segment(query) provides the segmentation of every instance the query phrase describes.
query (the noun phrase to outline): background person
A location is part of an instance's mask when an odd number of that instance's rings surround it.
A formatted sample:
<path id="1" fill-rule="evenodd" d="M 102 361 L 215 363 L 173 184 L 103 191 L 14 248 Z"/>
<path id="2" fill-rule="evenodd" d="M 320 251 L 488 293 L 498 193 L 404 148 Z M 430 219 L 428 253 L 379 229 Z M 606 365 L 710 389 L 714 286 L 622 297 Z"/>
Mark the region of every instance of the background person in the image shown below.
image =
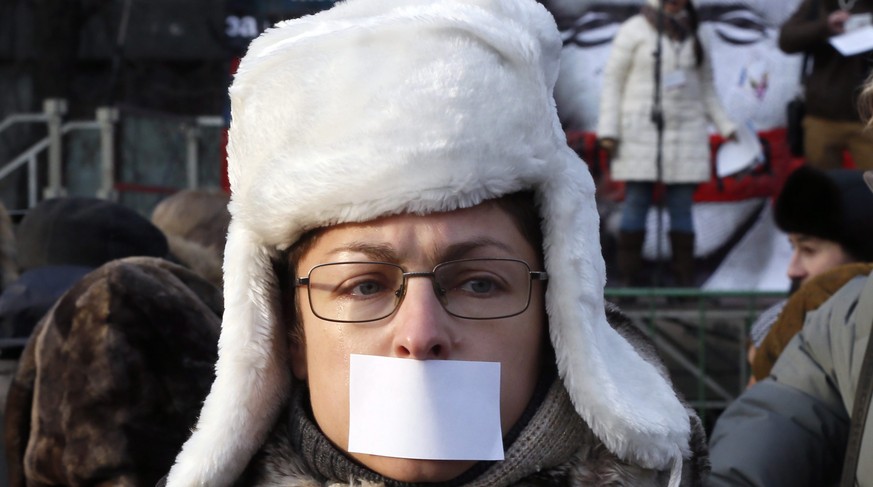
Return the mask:
<path id="1" fill-rule="evenodd" d="M 873 321 L 873 278 L 867 274 L 852 278 L 828 298 L 821 307 L 806 313 L 802 328 L 787 345 L 772 368 L 769 377 L 748 388 L 719 416 L 710 439 L 712 470 L 707 486 L 762 486 L 772 487 L 837 485 L 842 471 L 858 379 Z M 873 428 L 869 419 L 862 426 L 863 436 L 855 483 L 838 485 L 855 485 L 866 487 L 873 485 L 873 466 L 868 460 L 873 452 Z M 786 306 L 801 298 L 808 287 L 818 288 L 841 269 L 836 269 L 816 277 L 802 287 Z"/>
<path id="2" fill-rule="evenodd" d="M 873 275 L 855 277 L 838 290 L 819 308 L 806 314 L 802 329 L 792 338 L 774 365 L 769 377 L 743 392 L 720 416 L 710 438 L 712 469 L 707 486 L 809 486 L 832 485 L 870 487 L 873 483 L 873 463 L 867 461 L 873 454 L 873 422 L 870 415 L 869 389 L 859 385 L 860 380 L 870 381 L 870 335 L 873 324 Z M 873 81 L 868 80 L 859 98 L 861 110 L 867 116 L 873 112 Z M 829 278 L 829 274 L 841 271 L 836 269 L 812 279 L 808 286 Z M 873 192 L 873 173 L 863 174 L 867 184 Z"/>
<path id="3" fill-rule="evenodd" d="M 44 200 L 27 212 L 18 225 L 16 238 L 18 250 L 16 261 L 21 276 L 8 285 L 0 296 L 0 337 L 7 339 L 8 345 L 4 351 L 7 356 L 17 357 L 39 321 L 63 293 L 86 274 L 109 261 L 130 256 L 166 257 L 168 252 L 167 240 L 160 230 L 136 212 L 122 205 L 101 199 L 73 196 Z"/>
<path id="4" fill-rule="evenodd" d="M 457 485 L 527 485 L 543 483 L 578 485 L 689 485 L 699 480 L 705 465 L 699 419 L 677 397 L 651 347 L 639 342 L 636 349 L 607 322 L 603 294 L 605 282 L 593 182 L 584 164 L 566 144 L 552 99 L 561 41 L 553 19 L 542 6 L 530 0 L 409 2 L 353 0 L 305 19 L 280 24 L 253 42 L 231 86 L 233 123 L 230 129 L 231 221 L 225 257 L 225 307 L 215 381 L 196 428 L 166 479 L 169 486 L 311 484 L 349 485 L 448 482 Z M 461 361 L 499 363 L 499 412 L 487 416 L 500 425 L 504 459 L 484 461 L 477 455 L 437 460 L 433 456 L 379 455 L 351 448 L 352 412 L 359 405 L 351 389 L 360 382 L 351 363 L 362 356 L 384 359 L 394 367 L 461 365 Z M 437 400 L 444 395 L 392 388 L 406 400 Z M 423 426 L 415 444 L 436 440 L 422 415 L 414 420 Z M 396 439 L 382 428 L 362 439 Z M 477 402 L 463 400 L 461 406 L 478 409 Z"/>
<path id="5" fill-rule="evenodd" d="M 864 181 L 863 174 L 860 170 L 840 169 L 826 171 L 803 165 L 790 175 L 774 204 L 774 215 L 778 228 L 787 234 L 793 250 L 787 273 L 792 282 L 792 293 L 813 278 L 838 267 L 842 270 L 804 291 L 804 297 L 793 301 L 792 305 L 782 309 L 771 321 L 760 321 L 753 326 L 751 336 L 759 338 L 754 345 L 752 363 L 753 382 L 769 375 L 771 367 L 792 337 L 800 330 L 805 312 L 817 308 L 834 292 L 850 279 L 870 273 L 868 264 L 873 261 L 873 196 Z"/>
<path id="6" fill-rule="evenodd" d="M 163 260 L 168 254 L 167 238 L 149 220 L 123 205 L 95 198 L 68 197 L 45 200 L 29 211 L 18 226 L 20 278 L 0 296 L 0 322 L 3 333 L 20 341 L 14 356 L 21 354 L 4 403 L 4 447 L 9 486 L 110 484 L 152 487 L 172 464 L 211 382 L 222 302 L 219 290 L 192 272 Z"/>
<path id="7" fill-rule="evenodd" d="M 783 24 L 779 38 L 779 48 L 788 53 L 810 53 L 812 64 L 805 86 L 806 114 L 803 121 L 804 137 L 804 153 L 807 163 L 820 168 L 830 169 L 842 167 L 844 151 L 848 151 L 856 165 L 862 169 L 873 169 L 873 133 L 866 131 L 857 109 L 858 94 L 870 72 L 869 52 L 846 57 L 839 53 L 829 42 L 832 37 L 844 33 L 851 24 L 850 18 L 863 17 L 868 25 L 873 15 L 873 3 L 868 0 L 804 0 L 790 18 Z"/>
<path id="8" fill-rule="evenodd" d="M 71 486 L 100 484 L 151 487 L 165 474 L 195 421 L 198 409 L 212 382 L 222 302 L 219 290 L 193 272 L 163 259 L 151 257 L 131 257 L 109 261 L 73 284 L 38 323 L 19 358 L 18 367 L 9 389 L 4 420 L 4 451 L 8 469 L 8 485 L 14 487 L 41 485 Z"/>
<path id="9" fill-rule="evenodd" d="M 790 155 L 785 140 L 785 107 L 797 91 L 801 57 L 786 54 L 777 47 L 780 26 L 796 9 L 800 0 L 695 0 L 694 5 L 700 17 L 699 37 L 707 55 L 716 62 L 712 63 L 714 86 L 722 105 L 731 120 L 750 124 L 762 139 L 768 161 L 741 177 L 713 178 L 697 188 L 692 213 L 695 230 L 695 272 L 705 289 L 743 289 L 776 290 L 788 287 L 782 278 L 790 251 L 774 228 L 770 211 L 759 211 L 778 191 L 791 169 Z M 572 147 L 586 160 L 599 187 L 597 193 L 602 225 L 602 242 L 610 286 L 620 282 L 614 253 L 619 231 L 623 184 L 614 184 L 597 147 L 595 134 L 603 75 L 613 38 L 621 23 L 637 13 L 646 0 L 550 0 L 544 3 L 555 16 L 564 40 L 560 72 L 555 92 L 558 111 Z M 664 235 L 654 240 L 656 218 L 650 218 L 643 253 L 645 259 L 655 259 L 657 241 L 666 250 L 668 228 L 660 228 Z M 763 248 L 757 232 L 767 232 L 767 248 Z M 722 138 L 710 133 L 710 143 Z"/>
<path id="10" fill-rule="evenodd" d="M 221 267 L 230 215 L 227 209 L 229 195 L 222 191 L 188 189 L 180 191 L 164 199 L 156 205 L 152 212 L 151 222 L 166 235 L 172 257 L 187 267 L 193 270 L 215 285 L 218 289 L 222 289 L 222 272 Z"/>
<path id="11" fill-rule="evenodd" d="M 676 284 L 682 286 L 694 285 L 694 229 L 691 210 L 694 192 L 698 183 L 709 180 L 711 175 L 708 119 L 712 121 L 724 137 L 733 136 L 736 128 L 723 112 L 713 87 L 711 66 L 697 36 L 698 21 L 693 4 L 687 0 L 672 0 L 664 3 L 665 31 L 662 42 L 661 67 L 661 91 L 664 123 L 662 168 L 660 175 L 657 166 L 657 129 L 651 118 L 655 91 L 654 78 L 655 60 L 653 56 L 658 42 L 659 0 L 649 0 L 640 14 L 626 21 L 615 36 L 604 76 L 597 133 L 600 143 L 612 156 L 611 169 L 613 179 L 625 182 L 626 191 L 617 246 L 617 263 L 624 286 L 638 285 L 649 209 L 653 199 L 654 182 L 663 182 L 666 186 L 666 207 L 669 213 L 671 261 Z"/>
<path id="12" fill-rule="evenodd" d="M 19 270 L 17 262 L 17 245 L 13 222 L 5 206 L 0 202 L 0 287 L 0 294 L 19 277 Z"/>

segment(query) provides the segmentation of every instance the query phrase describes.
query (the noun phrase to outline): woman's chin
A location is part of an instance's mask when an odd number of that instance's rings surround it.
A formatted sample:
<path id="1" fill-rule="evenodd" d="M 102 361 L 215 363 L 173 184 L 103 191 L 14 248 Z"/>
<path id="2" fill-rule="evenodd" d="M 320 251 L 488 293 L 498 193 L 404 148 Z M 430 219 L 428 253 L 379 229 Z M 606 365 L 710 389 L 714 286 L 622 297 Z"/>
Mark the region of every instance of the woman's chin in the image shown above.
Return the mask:
<path id="1" fill-rule="evenodd" d="M 380 475 L 397 481 L 413 483 L 422 482 L 443 482 L 456 478 L 468 470 L 477 462 L 473 461 L 437 460 L 422 460 L 398 458 L 361 454 L 353 454 L 354 459 Z"/>

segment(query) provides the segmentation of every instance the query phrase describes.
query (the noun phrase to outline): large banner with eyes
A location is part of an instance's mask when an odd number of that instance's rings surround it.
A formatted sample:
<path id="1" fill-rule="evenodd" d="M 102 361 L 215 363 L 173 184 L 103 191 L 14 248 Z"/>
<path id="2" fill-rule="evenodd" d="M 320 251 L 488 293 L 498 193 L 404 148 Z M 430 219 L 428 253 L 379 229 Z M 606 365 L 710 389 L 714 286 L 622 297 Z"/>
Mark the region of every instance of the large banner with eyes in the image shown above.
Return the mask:
<path id="1" fill-rule="evenodd" d="M 764 161 L 728 177 L 718 177 L 713 156 L 713 180 L 697 188 L 693 213 L 697 239 L 695 251 L 705 289 L 732 289 L 785 290 L 789 286 L 785 272 L 790 254 L 786 238 L 773 226 L 769 202 L 789 171 L 800 162 L 790 157 L 785 141 L 785 107 L 798 91 L 802 57 L 785 55 L 778 47 L 779 28 L 798 6 L 801 0 L 693 0 L 700 20 L 699 36 L 705 52 L 711 59 L 716 91 L 727 113 L 734 122 L 748 127 L 760 137 L 765 156 Z M 604 236 L 604 251 L 608 267 L 614 268 L 611 256 L 621 202 L 621 185 L 609 181 L 608 164 L 595 146 L 600 94 L 604 68 L 610 53 L 612 39 L 622 22 L 639 13 L 644 0 L 544 0 L 543 4 L 553 13 L 563 36 L 562 66 L 555 94 L 559 113 L 570 142 L 588 163 L 599 182 Z M 669 254 L 665 224 L 658 225 L 656 210 L 649 217 L 649 229 L 644 254 L 650 261 Z M 714 156 L 722 140 L 714 134 L 710 140 Z M 662 231 L 660 244 L 655 236 L 659 227 Z"/>

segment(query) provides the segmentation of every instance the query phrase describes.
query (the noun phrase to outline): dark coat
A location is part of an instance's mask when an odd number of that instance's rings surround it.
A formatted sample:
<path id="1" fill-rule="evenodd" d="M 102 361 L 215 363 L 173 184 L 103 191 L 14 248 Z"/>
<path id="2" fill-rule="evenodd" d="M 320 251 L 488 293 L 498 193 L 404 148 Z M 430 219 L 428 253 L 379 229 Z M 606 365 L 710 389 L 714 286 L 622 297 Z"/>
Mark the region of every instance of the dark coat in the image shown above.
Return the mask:
<path id="1" fill-rule="evenodd" d="M 133 210 L 117 203 L 94 198 L 66 197 L 45 200 L 27 212 L 17 228 L 17 261 L 23 273 L 14 282 L 5 280 L 4 263 L 7 255 L 5 229 L 9 222 L 0 208 L 0 275 L 6 285 L 0 298 L 0 346 L 5 357 L 16 357 L 38 322 L 61 295 L 85 274 L 114 259 L 135 256 L 165 257 L 168 253 L 167 239 L 157 227 Z"/>
<path id="2" fill-rule="evenodd" d="M 836 485 L 839 481 L 846 451 L 858 381 L 873 322 L 873 276 L 854 277 L 817 309 L 807 313 L 803 327 L 788 344 L 773 368 L 770 377 L 744 391 L 720 416 L 712 432 L 711 443 L 712 472 L 707 487 L 751 486 L 758 487 L 814 487 Z M 873 487 L 873 417 L 868 410 L 866 423 L 863 423 L 861 446 L 855 486 Z"/>

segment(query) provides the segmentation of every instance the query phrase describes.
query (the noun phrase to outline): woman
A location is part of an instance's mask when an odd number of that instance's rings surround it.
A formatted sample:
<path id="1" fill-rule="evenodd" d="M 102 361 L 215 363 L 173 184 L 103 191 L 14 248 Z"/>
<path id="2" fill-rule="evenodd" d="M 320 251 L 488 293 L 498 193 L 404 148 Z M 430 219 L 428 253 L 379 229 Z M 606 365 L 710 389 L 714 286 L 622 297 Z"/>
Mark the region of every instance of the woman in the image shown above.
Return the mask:
<path id="1" fill-rule="evenodd" d="M 711 67 L 697 36 L 698 21 L 693 4 L 687 0 L 669 0 L 664 2 L 662 23 L 664 28 L 661 46 L 661 93 L 663 124 L 663 146 L 660 170 L 657 166 L 658 130 L 653 120 L 655 53 L 658 44 L 659 0 L 648 0 L 641 13 L 625 22 L 615 37 L 604 77 L 597 133 L 600 143 L 612 156 L 612 178 L 626 182 L 626 196 L 620 224 L 618 247 L 619 272 L 625 286 L 638 285 L 648 212 L 655 182 L 666 184 L 666 205 L 670 218 L 670 237 L 672 261 L 676 285 L 693 286 L 694 231 L 691 208 L 696 184 L 710 179 L 710 154 L 707 119 L 711 120 L 722 135 L 732 138 L 736 128 L 723 112 L 713 88 Z"/>
<path id="2" fill-rule="evenodd" d="M 168 476 L 166 485 L 490 485 L 678 485 L 698 481 L 705 461 L 699 420 L 677 397 L 658 358 L 626 322 L 619 333 L 607 322 L 603 297 L 604 267 L 598 243 L 594 185 L 582 161 L 566 146 L 552 98 L 561 42 L 554 21 L 542 6 L 530 0 L 408 2 L 353 0 L 311 17 L 280 24 L 253 42 L 231 88 L 233 124 L 230 130 L 231 221 L 225 257 L 225 309 L 215 383 L 195 429 Z"/>

